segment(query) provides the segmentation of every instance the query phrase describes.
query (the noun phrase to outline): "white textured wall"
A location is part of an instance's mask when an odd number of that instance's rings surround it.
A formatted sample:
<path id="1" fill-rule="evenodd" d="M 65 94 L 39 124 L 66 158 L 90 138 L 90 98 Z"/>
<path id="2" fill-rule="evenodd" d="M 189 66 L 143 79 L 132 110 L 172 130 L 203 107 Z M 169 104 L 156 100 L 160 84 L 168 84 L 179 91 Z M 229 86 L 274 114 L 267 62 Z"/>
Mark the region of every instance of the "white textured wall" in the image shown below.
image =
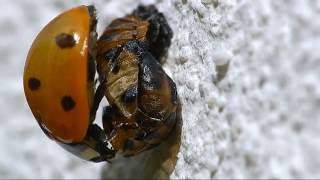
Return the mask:
<path id="1" fill-rule="evenodd" d="M 183 106 L 182 114 L 183 120 L 180 149 L 176 166 L 170 178 L 300 178 L 320 177 L 320 134 L 319 110 L 320 106 L 320 23 L 320 1 L 316 0 L 293 1 L 287 0 L 162 0 L 154 1 L 150 0 L 143 3 L 155 3 L 160 10 L 164 12 L 174 32 L 174 36 L 165 67 L 178 86 L 178 90 Z M 115 163 L 107 169 L 101 164 L 94 164 L 81 161 L 63 150 L 44 136 L 33 118 L 25 101 L 22 85 L 22 75 L 25 58 L 33 38 L 46 23 L 61 11 L 79 4 L 86 4 L 91 1 L 16 0 L 18 1 L 0 0 L 0 135 L 1 150 L 0 157 L 0 178 L 99 178 L 102 169 L 107 170 L 106 178 L 115 175 L 127 176 L 131 172 L 122 171 L 131 167 Z M 110 20 L 130 12 L 140 2 L 131 0 L 117 1 L 108 1 L 96 0 L 100 24 L 99 33 Z"/>

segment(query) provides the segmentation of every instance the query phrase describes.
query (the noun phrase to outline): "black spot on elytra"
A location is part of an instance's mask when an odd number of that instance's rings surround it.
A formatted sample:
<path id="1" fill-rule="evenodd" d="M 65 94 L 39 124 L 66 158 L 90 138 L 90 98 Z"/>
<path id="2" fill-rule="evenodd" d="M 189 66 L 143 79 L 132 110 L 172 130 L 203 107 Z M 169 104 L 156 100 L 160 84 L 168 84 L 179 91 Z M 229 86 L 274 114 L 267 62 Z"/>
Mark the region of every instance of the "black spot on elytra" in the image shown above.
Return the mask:
<path id="1" fill-rule="evenodd" d="M 75 106 L 76 104 L 72 97 L 68 96 L 64 96 L 61 101 L 61 104 L 64 110 L 64 111 L 68 111 L 72 110 Z"/>
<path id="2" fill-rule="evenodd" d="M 28 82 L 28 86 L 30 90 L 34 91 L 40 88 L 41 84 L 40 80 L 36 78 L 31 77 L 33 78 L 29 78 Z"/>
<path id="3" fill-rule="evenodd" d="M 58 35 L 57 35 L 55 39 L 57 45 L 61 48 L 72 48 L 76 43 L 76 42 L 73 35 L 72 34 L 62 33 Z"/>
<path id="4" fill-rule="evenodd" d="M 133 86 L 131 87 L 125 92 L 124 93 L 122 96 L 122 98 L 123 102 L 127 103 L 131 103 L 132 102 L 136 99 L 137 95 L 137 86 Z"/>

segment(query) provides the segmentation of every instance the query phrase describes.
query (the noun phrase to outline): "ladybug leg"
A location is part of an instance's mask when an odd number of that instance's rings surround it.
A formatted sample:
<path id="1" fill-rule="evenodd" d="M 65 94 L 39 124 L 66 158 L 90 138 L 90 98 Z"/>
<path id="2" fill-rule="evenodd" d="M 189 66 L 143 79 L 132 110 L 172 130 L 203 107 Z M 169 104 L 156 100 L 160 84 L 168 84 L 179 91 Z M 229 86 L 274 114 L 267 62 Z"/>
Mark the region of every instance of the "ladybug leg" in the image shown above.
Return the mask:
<path id="1" fill-rule="evenodd" d="M 98 110 L 99 105 L 101 101 L 104 96 L 104 93 L 106 89 L 105 84 L 106 83 L 100 83 L 94 95 L 93 105 L 91 109 L 91 113 L 90 118 L 91 116 L 91 122 L 93 122 L 95 118 L 97 110 Z"/>
<path id="2" fill-rule="evenodd" d="M 115 156 L 115 151 L 114 151 L 112 146 L 109 141 L 108 141 L 105 133 L 99 126 L 95 124 L 91 124 L 89 127 L 85 141 L 88 142 L 88 145 L 93 145 L 94 148 L 92 148 L 98 152 L 101 155 L 91 160 L 95 162 L 107 161 Z"/>
<path id="3" fill-rule="evenodd" d="M 83 159 L 88 160 L 95 162 L 98 162 L 107 161 L 115 156 L 115 152 L 112 147 L 112 146 L 107 140 L 106 136 L 104 132 L 99 126 L 95 124 L 91 124 L 88 129 L 87 134 L 82 142 L 78 143 L 63 143 L 59 141 L 57 141 L 60 146 L 61 146 L 68 151 L 79 157 Z"/>
<path id="4" fill-rule="evenodd" d="M 149 42 L 150 47 L 150 51 L 156 59 L 160 62 L 161 58 L 166 55 L 168 49 L 171 43 L 171 40 L 173 36 L 173 33 L 167 21 L 162 13 L 160 13 L 154 5 L 145 6 L 143 5 L 139 5 L 137 9 L 132 12 L 132 15 L 139 17 L 143 20 L 147 20 L 149 23 L 149 29 L 147 34 L 147 38 Z"/>
<path id="5" fill-rule="evenodd" d="M 106 131 L 107 136 L 110 136 L 111 133 L 114 128 L 113 123 L 112 125 L 112 120 L 114 115 L 114 111 L 112 107 L 111 106 L 107 106 L 103 108 L 102 117 L 103 126 L 105 133 Z"/>

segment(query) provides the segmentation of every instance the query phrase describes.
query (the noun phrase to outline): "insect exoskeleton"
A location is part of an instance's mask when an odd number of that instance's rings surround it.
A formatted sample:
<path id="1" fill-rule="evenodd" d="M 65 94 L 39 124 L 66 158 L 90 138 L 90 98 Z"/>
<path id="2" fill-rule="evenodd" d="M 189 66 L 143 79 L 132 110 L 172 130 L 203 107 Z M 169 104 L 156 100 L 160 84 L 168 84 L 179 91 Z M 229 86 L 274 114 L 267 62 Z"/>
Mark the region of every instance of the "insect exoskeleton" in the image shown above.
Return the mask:
<path id="1" fill-rule="evenodd" d="M 161 143 L 169 134 L 173 128 L 176 122 L 176 115 L 177 107 L 180 105 L 175 83 L 172 80 L 165 72 L 158 60 L 167 52 L 172 36 L 172 32 L 162 13 L 159 13 L 154 6 L 140 6 L 131 14 L 113 21 L 107 27 L 98 41 L 97 64 L 100 81 L 105 87 L 105 95 L 110 105 L 104 109 L 103 120 L 103 126 L 109 140 L 117 152 L 125 156 L 135 155 Z M 157 50 L 152 50 L 152 48 L 157 48 Z"/>

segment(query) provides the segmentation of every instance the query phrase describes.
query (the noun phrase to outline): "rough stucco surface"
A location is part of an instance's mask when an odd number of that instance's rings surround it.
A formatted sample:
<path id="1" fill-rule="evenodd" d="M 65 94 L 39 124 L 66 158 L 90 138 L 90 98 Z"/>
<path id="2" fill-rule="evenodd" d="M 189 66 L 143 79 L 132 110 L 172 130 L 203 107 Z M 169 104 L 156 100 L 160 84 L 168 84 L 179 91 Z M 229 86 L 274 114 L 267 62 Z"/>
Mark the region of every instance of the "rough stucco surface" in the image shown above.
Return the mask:
<path id="1" fill-rule="evenodd" d="M 176 166 L 170 178 L 319 178 L 320 155 L 320 140 L 319 136 L 320 126 L 318 110 L 320 106 L 320 63 L 319 59 L 320 39 L 320 1 L 285 1 L 261 0 L 257 1 L 241 0 L 166 0 L 153 1 L 142 1 L 144 3 L 154 3 L 166 16 L 175 34 L 164 67 L 177 84 L 183 106 L 182 113 L 183 123 L 181 137 L 181 145 Z M 0 165 L 0 178 L 99 178 L 103 169 L 109 174 L 123 174 L 120 167 L 110 167 L 110 172 L 101 164 L 88 163 L 74 157 L 46 138 L 34 120 L 24 98 L 22 83 L 23 66 L 28 49 L 34 37 L 45 24 L 62 10 L 81 4 L 87 4 L 91 1 L 72 1 L 64 2 L 56 0 L 30 1 L 22 0 L 18 1 L 0 0 L 0 64 L 0 94 L 0 140 L 1 144 Z M 119 1 L 100 1 L 95 1 L 99 14 L 99 33 L 110 20 L 130 12 L 140 2 L 131 0 Z"/>

